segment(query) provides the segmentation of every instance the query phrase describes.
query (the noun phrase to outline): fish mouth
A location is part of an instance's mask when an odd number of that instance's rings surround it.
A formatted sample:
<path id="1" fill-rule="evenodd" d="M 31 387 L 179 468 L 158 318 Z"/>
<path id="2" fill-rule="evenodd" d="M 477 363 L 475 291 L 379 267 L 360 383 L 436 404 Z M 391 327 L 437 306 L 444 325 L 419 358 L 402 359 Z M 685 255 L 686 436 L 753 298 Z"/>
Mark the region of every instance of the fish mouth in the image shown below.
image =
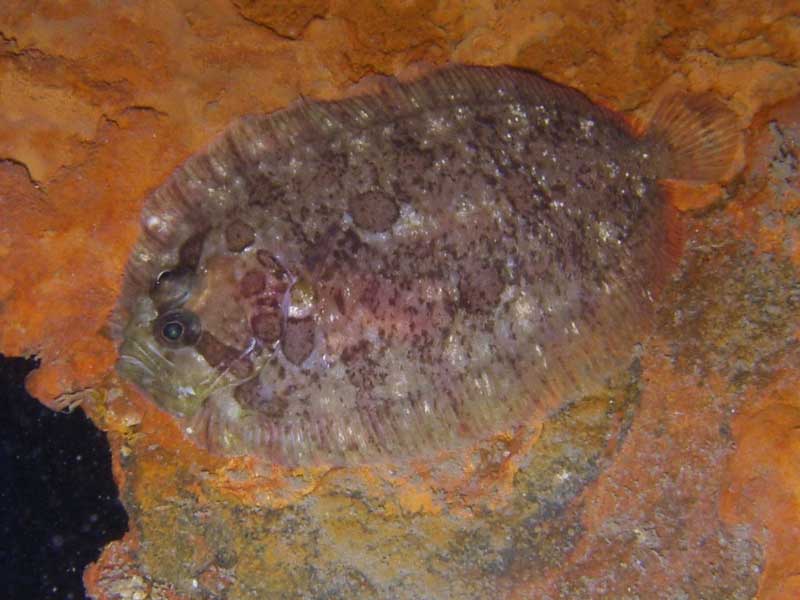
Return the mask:
<path id="1" fill-rule="evenodd" d="M 148 394 L 161 406 L 177 416 L 189 418 L 202 408 L 208 395 L 220 386 L 219 375 L 215 369 L 210 368 L 193 348 L 184 348 L 178 351 L 163 352 L 152 338 L 141 338 L 134 335 L 125 338 L 119 349 L 119 356 L 115 366 L 118 373 Z"/>

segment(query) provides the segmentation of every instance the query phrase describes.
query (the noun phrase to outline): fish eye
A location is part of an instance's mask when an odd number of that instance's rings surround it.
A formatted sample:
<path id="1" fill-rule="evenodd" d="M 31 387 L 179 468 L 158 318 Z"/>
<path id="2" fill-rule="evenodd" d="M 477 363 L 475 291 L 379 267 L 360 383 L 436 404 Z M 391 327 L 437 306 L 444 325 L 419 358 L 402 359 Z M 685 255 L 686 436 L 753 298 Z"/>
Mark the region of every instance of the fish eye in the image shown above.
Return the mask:
<path id="1" fill-rule="evenodd" d="M 175 342 L 179 341 L 184 332 L 183 324 L 177 321 L 171 321 L 162 326 L 162 334 L 165 339 Z"/>
<path id="2" fill-rule="evenodd" d="M 161 344 L 169 347 L 176 348 L 192 345 L 198 340 L 201 332 L 201 326 L 199 318 L 192 312 L 185 310 L 175 310 L 160 316 L 154 323 L 154 336 Z"/>
<path id="3" fill-rule="evenodd" d="M 177 305 L 185 302 L 189 295 L 195 278 L 194 272 L 190 269 L 183 267 L 177 267 L 177 268 L 165 271 L 160 274 L 150 290 L 150 295 L 157 306 L 163 308 Z"/>

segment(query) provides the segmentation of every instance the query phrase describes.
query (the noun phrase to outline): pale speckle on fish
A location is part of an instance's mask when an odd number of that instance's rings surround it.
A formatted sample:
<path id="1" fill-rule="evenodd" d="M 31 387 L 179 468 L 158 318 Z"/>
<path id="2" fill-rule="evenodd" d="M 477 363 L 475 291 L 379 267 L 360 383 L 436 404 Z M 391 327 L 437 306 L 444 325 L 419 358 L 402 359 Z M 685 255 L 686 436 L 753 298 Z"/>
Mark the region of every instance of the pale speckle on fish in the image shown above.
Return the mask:
<path id="1" fill-rule="evenodd" d="M 304 103 L 271 115 L 246 117 L 234 123 L 210 149 L 193 157 L 145 202 L 142 219 L 143 233 L 131 256 L 116 321 L 121 342 L 118 370 L 184 423 L 196 441 L 215 453 L 256 455 L 282 464 L 344 464 L 422 456 L 491 436 L 524 420 L 545 416 L 565 402 L 593 390 L 630 359 L 632 346 L 648 333 L 657 296 L 679 251 L 670 240 L 669 208 L 656 181 L 665 178 L 716 180 L 729 167 L 737 134 L 733 115 L 711 96 L 674 97 L 660 106 L 646 134 L 636 136 L 619 116 L 592 103 L 580 93 L 518 69 L 459 66 L 440 70 L 411 83 L 385 83 L 379 93 L 330 103 Z"/>

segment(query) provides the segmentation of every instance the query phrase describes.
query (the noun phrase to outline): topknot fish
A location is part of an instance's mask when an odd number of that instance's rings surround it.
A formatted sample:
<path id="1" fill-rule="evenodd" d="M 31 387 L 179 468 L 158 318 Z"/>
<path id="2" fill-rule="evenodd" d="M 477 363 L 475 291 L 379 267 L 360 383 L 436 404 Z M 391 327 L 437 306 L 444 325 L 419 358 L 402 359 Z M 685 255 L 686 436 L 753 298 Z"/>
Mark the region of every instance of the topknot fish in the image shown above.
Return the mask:
<path id="1" fill-rule="evenodd" d="M 630 359 L 633 346 L 651 330 L 655 302 L 680 252 L 659 180 L 717 181 L 731 165 L 738 133 L 733 113 L 710 95 L 673 96 L 662 103 L 641 134 L 618 115 L 589 101 L 582 93 L 516 68 L 453 66 L 406 83 L 390 80 L 374 93 L 332 102 L 303 102 L 274 114 L 247 116 L 237 121 L 205 151 L 193 156 L 144 202 L 141 236 L 130 258 L 116 317 L 119 346 L 118 370 L 184 423 L 187 433 L 208 450 L 229 455 L 248 454 L 286 465 L 348 464 L 423 456 L 491 436 L 526 419 L 542 418 L 569 400 L 593 391 Z"/>

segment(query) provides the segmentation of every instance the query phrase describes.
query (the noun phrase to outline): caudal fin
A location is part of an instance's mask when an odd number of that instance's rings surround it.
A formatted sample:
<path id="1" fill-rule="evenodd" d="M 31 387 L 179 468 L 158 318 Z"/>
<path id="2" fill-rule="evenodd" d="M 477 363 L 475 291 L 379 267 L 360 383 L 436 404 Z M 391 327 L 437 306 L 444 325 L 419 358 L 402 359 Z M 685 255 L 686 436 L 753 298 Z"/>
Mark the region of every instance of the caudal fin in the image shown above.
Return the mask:
<path id="1" fill-rule="evenodd" d="M 696 94 L 677 94 L 666 97 L 658 106 L 649 123 L 645 137 L 667 153 L 665 178 L 676 179 L 705 183 L 723 180 L 731 176 L 733 167 L 742 144 L 742 136 L 735 113 L 712 93 Z"/>

